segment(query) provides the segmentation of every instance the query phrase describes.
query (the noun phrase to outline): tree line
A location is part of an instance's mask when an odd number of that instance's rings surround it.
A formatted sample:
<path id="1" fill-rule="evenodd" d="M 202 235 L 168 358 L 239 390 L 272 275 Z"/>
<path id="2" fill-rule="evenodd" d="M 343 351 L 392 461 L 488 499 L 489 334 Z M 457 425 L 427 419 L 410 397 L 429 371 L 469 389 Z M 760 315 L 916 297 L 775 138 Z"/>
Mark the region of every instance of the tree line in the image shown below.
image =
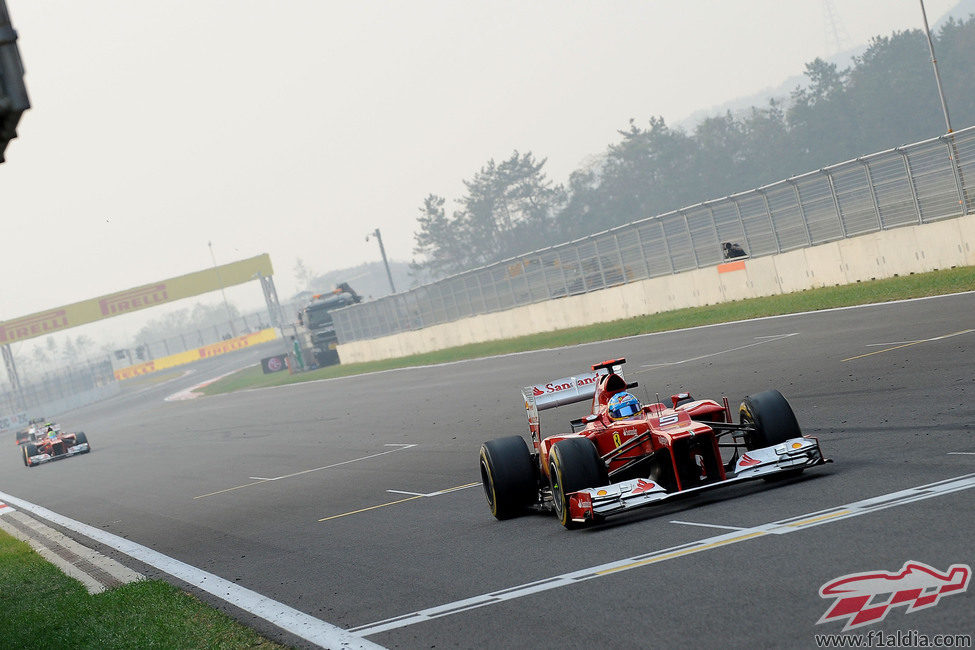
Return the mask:
<path id="1" fill-rule="evenodd" d="M 503 161 L 490 160 L 465 183 L 465 194 L 451 206 L 443 196 L 429 194 L 420 206 L 414 251 L 413 271 L 436 278 L 460 272 L 707 200 L 746 190 L 863 155 L 942 135 L 946 129 L 924 31 L 909 30 L 871 39 L 868 48 L 844 70 L 819 58 L 805 65 L 806 87 L 797 87 L 786 100 L 771 99 L 766 106 L 705 118 L 691 133 L 669 127 L 661 116 L 651 116 L 645 125 L 632 119 L 594 164 L 572 172 L 566 184 L 555 184 L 544 172 L 545 158 L 517 151 Z M 964 21 L 948 20 L 934 37 L 938 62 L 955 130 L 975 124 L 975 51 L 975 16 Z"/>

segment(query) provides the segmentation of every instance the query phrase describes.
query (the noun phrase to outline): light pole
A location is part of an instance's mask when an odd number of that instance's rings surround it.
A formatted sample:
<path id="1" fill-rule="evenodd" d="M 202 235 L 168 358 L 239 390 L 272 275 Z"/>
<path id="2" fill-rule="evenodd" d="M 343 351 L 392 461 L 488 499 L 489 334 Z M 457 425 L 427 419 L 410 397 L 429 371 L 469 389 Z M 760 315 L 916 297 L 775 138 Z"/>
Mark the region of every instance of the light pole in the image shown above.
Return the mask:
<path id="1" fill-rule="evenodd" d="M 224 285 L 216 261 L 212 246 L 212 241 L 208 241 L 208 245 L 211 255 L 214 270 L 215 270 L 223 298 L 224 305 L 227 313 L 232 335 L 235 337 L 237 336 L 236 330 L 234 324 L 234 319 L 226 297 Z"/>
<path id="2" fill-rule="evenodd" d="M 926 12 L 923 0 L 919 0 L 925 29 L 925 34 L 928 44 L 940 99 L 942 107 L 947 130 L 949 134 L 953 132 L 950 121 L 946 99 L 943 90 L 942 84 L 938 67 Z"/>
<path id="3" fill-rule="evenodd" d="M 930 55 L 946 126 L 946 132 L 957 183 L 959 188 L 960 198 L 959 202 L 962 206 L 964 215 L 969 212 L 970 200 L 963 172 L 959 164 L 959 154 L 953 133 L 946 99 L 943 89 L 925 8 L 923 0 L 919 0 L 925 29 L 925 34 L 929 48 Z"/>
<path id="4" fill-rule="evenodd" d="M 380 230 L 377 227 L 377 229 L 365 237 L 367 242 L 371 236 L 375 236 L 379 244 L 380 249 L 388 280 L 391 288 L 392 293 L 396 294 L 396 291 L 387 258 L 381 236 Z"/>

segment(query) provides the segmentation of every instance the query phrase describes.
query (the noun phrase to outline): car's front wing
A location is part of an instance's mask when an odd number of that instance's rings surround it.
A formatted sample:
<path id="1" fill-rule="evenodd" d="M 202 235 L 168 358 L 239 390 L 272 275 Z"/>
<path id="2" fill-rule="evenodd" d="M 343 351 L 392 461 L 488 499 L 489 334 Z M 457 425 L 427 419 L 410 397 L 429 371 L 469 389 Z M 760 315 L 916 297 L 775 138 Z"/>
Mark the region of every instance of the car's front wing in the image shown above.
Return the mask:
<path id="1" fill-rule="evenodd" d="M 31 455 L 27 457 L 30 465 L 35 465 L 51 461 L 58 460 L 89 451 L 89 444 L 86 442 L 66 447 L 66 453 L 57 455 L 46 453 L 42 453 Z"/>
<path id="2" fill-rule="evenodd" d="M 651 478 L 636 478 L 605 486 L 585 489 L 569 495 L 569 514 L 573 522 L 590 522 L 604 516 L 649 505 L 680 496 L 684 496 L 731 484 L 818 465 L 829 462 L 823 455 L 817 439 L 802 437 L 788 440 L 775 446 L 748 451 L 737 460 L 734 470 L 724 480 L 678 491 L 669 491 Z"/>

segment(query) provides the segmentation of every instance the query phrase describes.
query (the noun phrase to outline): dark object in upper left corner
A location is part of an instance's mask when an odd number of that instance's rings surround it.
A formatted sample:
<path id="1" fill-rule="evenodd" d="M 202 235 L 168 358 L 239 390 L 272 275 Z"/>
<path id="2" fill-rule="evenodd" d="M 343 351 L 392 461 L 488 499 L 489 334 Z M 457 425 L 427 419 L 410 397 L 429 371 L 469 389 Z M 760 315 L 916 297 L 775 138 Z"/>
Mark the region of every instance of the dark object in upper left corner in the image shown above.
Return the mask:
<path id="1" fill-rule="evenodd" d="M 17 34 L 11 23 L 5 0 L 0 0 L 0 163 L 4 162 L 4 153 L 9 141 L 17 137 L 16 128 L 24 111 L 28 109 L 30 105 L 24 80 L 24 70 L 17 45 Z"/>

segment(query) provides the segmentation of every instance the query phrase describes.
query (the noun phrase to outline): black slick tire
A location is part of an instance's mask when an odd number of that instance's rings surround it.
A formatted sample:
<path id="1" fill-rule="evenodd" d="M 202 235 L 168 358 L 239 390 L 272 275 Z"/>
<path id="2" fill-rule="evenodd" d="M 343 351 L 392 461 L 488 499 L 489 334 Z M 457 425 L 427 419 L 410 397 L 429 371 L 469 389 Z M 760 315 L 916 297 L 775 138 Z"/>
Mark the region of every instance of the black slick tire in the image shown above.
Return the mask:
<path id="1" fill-rule="evenodd" d="M 34 465 L 30 460 L 30 456 L 36 455 L 37 451 L 36 446 L 32 443 L 29 442 L 24 445 L 23 449 L 24 457 L 24 464 L 28 467 L 33 467 Z"/>
<path id="2" fill-rule="evenodd" d="M 753 426 L 755 430 L 745 436 L 746 449 L 752 450 L 776 445 L 790 439 L 802 436 L 797 420 L 788 402 L 778 390 L 773 389 L 745 397 L 739 409 L 740 423 Z"/>
<path id="3" fill-rule="evenodd" d="M 556 515 L 564 527 L 573 528 L 579 526 L 579 522 L 571 521 L 568 494 L 587 488 L 608 485 L 608 475 L 605 463 L 601 459 L 595 446 L 588 438 L 568 438 L 555 443 L 549 454 L 548 465 L 552 496 Z"/>
<path id="4" fill-rule="evenodd" d="M 492 513 L 499 521 L 520 515 L 537 500 L 538 491 L 536 472 L 531 455 L 524 440 L 520 435 L 486 441 L 481 447 L 479 457 L 481 480 Z"/>

